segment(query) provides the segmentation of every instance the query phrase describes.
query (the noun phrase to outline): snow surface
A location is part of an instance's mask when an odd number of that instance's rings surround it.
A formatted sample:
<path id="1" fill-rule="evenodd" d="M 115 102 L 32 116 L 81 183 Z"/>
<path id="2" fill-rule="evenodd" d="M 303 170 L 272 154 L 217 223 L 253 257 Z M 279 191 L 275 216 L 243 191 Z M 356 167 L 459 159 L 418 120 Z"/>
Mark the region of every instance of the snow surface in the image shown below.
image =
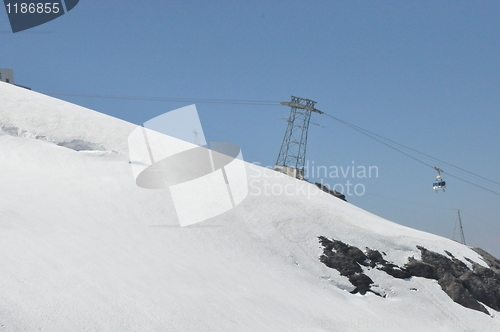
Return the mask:
<path id="1" fill-rule="evenodd" d="M 499 313 L 490 309 L 491 316 L 465 308 L 453 302 L 434 280 L 414 277 L 408 280 L 396 279 L 379 270 L 365 271 L 388 297 L 382 298 L 371 293 L 351 295 L 352 285 L 336 271 L 319 262 L 322 251 L 317 236 L 333 238 L 363 249 L 367 247 L 386 253 L 385 259 L 401 266 L 411 257 L 420 258 L 418 245 L 442 254 L 446 250 L 465 262 L 465 257 L 485 265 L 479 255 L 469 248 L 450 240 L 393 223 L 322 192 L 314 186 L 255 165 L 246 164 L 250 195 L 236 208 L 204 222 L 180 228 L 169 191 L 144 189 L 135 185 L 127 150 L 127 138 L 135 125 L 53 98 L 0 82 L 0 331 L 454 331 L 500 331 Z"/>

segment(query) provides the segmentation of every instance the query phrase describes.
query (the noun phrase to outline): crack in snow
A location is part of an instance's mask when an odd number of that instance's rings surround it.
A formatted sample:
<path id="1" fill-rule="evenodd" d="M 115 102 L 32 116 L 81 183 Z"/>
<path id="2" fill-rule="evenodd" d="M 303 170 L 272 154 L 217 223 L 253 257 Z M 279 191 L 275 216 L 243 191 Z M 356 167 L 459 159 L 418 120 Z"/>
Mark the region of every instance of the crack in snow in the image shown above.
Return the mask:
<path id="1" fill-rule="evenodd" d="M 79 139 L 74 139 L 70 141 L 65 141 L 59 142 L 44 135 L 38 135 L 16 127 L 4 126 L 0 126 L 0 135 L 7 135 L 15 137 L 19 137 L 33 139 L 49 142 L 65 148 L 71 149 L 78 152 L 82 151 L 87 152 L 89 151 L 94 152 L 107 152 L 118 153 L 115 151 L 108 151 L 102 146 L 95 143 L 89 142 Z"/>

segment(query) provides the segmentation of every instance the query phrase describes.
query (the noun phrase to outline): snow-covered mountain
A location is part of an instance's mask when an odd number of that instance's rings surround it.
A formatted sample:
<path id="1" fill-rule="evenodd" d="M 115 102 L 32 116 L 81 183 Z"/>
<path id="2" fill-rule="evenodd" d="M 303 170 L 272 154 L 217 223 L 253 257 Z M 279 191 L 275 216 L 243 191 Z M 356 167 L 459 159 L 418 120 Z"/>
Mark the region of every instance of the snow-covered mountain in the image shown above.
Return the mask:
<path id="1" fill-rule="evenodd" d="M 500 331 L 500 265 L 493 257 L 450 240 L 393 223 L 319 190 L 315 186 L 252 164 L 246 164 L 249 192 L 245 200 L 234 208 L 216 217 L 192 226 L 180 227 L 169 190 L 148 190 L 136 186 L 129 162 L 127 138 L 137 126 L 63 101 L 0 82 L 0 331 L 426 331 Z"/>

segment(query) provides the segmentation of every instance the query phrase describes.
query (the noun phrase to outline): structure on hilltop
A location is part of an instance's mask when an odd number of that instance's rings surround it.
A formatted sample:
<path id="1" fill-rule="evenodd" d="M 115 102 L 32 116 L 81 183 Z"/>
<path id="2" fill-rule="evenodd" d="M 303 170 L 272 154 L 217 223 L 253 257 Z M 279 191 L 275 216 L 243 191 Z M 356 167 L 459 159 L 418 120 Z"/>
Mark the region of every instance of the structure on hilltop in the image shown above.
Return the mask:
<path id="1" fill-rule="evenodd" d="M 304 169 L 308 129 L 312 112 L 322 114 L 324 113 L 314 108 L 316 102 L 308 99 L 291 96 L 291 102 L 281 102 L 282 105 L 291 107 L 291 111 L 288 120 L 288 125 L 274 170 L 296 178 L 302 180 L 304 179 Z"/>
<path id="2" fill-rule="evenodd" d="M 13 70 L 11 69 L 1 69 L 0 67 L 0 81 L 2 81 L 8 83 L 14 84 L 14 79 Z"/>
<path id="3" fill-rule="evenodd" d="M 31 90 L 31 88 L 25 86 L 19 85 L 14 83 L 14 77 L 13 70 L 11 69 L 6 69 L 0 68 L 0 81 L 2 81 L 6 83 L 12 84 L 17 86 L 20 87 Z"/>

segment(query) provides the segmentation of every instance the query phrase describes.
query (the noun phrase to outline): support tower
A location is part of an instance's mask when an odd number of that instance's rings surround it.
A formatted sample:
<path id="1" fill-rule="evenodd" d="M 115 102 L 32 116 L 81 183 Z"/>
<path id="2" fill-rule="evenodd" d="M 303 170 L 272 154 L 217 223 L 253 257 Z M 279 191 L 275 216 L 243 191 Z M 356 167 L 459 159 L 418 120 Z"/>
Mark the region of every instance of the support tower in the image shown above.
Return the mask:
<path id="1" fill-rule="evenodd" d="M 316 102 L 308 99 L 291 96 L 291 102 L 281 102 L 282 105 L 291 107 L 290 115 L 288 119 L 288 125 L 274 170 L 278 171 L 301 180 L 304 178 L 304 169 L 308 129 L 312 112 L 321 114 L 324 113 L 314 108 Z"/>

